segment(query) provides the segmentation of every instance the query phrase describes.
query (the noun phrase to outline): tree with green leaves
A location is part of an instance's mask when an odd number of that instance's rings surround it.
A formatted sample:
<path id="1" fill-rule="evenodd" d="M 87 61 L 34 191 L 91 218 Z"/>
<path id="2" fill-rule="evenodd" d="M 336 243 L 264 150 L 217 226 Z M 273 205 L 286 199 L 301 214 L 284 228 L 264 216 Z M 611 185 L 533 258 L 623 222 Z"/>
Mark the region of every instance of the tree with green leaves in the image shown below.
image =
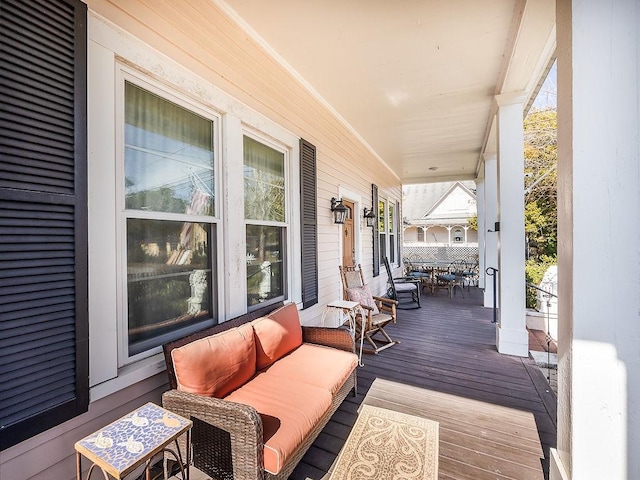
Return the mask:
<path id="1" fill-rule="evenodd" d="M 557 264 L 557 109 L 546 109 L 544 110 L 532 110 L 524 120 L 525 198 L 525 231 L 527 243 L 527 257 L 525 269 L 527 283 L 539 284 L 548 266 Z M 535 295 L 527 294 L 527 306 L 531 307 L 535 306 Z"/>

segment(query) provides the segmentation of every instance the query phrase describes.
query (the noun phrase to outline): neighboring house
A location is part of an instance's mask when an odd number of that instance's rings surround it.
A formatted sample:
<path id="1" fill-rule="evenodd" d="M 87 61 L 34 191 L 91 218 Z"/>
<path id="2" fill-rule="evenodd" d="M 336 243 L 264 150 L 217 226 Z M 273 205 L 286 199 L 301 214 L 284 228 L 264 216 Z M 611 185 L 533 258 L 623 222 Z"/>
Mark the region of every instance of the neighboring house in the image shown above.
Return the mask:
<path id="1" fill-rule="evenodd" d="M 478 237 L 477 232 L 469 224 L 469 218 L 477 216 L 477 209 L 475 189 L 475 183 L 470 181 L 407 185 L 403 187 L 403 228 L 405 245 L 454 246 L 470 246 L 477 247 Z"/>

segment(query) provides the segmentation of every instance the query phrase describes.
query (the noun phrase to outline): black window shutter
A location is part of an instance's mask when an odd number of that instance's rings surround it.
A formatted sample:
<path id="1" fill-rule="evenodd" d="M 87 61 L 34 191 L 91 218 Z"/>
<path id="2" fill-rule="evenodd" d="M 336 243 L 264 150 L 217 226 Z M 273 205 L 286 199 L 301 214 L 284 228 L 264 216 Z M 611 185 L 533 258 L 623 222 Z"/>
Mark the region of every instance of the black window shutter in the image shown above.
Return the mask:
<path id="1" fill-rule="evenodd" d="M 300 145 L 301 225 L 302 285 L 302 295 L 303 309 L 307 308 L 318 303 L 318 266 L 317 243 L 317 189 L 316 166 L 316 147 L 305 140 L 301 138 Z"/>
<path id="2" fill-rule="evenodd" d="M 372 207 L 376 215 L 376 221 L 374 222 L 373 233 L 373 277 L 379 276 L 380 272 L 380 246 L 379 229 L 378 208 L 379 210 L 378 188 L 376 184 L 372 184 Z"/>
<path id="3" fill-rule="evenodd" d="M 86 145 L 86 27 L 87 7 L 80 0 L 1 0 L 0 5 L 0 145 L 0 450 L 5 449 L 86 411 L 88 407 L 88 337 Z"/>

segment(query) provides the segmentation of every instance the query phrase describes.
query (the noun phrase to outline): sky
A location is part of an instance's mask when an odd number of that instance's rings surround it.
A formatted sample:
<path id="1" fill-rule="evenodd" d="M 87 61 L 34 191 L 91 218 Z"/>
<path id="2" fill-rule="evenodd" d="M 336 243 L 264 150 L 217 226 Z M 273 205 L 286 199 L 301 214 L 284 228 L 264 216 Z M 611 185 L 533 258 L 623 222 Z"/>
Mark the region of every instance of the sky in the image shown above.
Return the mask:
<path id="1" fill-rule="evenodd" d="M 554 63 L 533 104 L 533 108 L 542 109 L 553 108 L 557 108 L 557 62 Z"/>

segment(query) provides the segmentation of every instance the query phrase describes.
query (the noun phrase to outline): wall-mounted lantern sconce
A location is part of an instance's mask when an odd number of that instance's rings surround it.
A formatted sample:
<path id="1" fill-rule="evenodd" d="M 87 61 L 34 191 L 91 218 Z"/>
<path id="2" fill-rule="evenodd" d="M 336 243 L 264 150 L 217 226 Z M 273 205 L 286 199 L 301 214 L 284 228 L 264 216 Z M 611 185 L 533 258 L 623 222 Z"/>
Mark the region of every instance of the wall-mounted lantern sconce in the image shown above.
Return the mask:
<path id="1" fill-rule="evenodd" d="M 373 209 L 368 210 L 365 206 L 364 211 L 364 217 L 366 224 L 367 227 L 374 227 L 376 219 L 376 216 Z"/>
<path id="2" fill-rule="evenodd" d="M 331 202 L 331 210 L 334 215 L 334 224 L 344 224 L 347 216 L 348 210 L 343 204 L 341 199 L 337 199 L 334 197 L 332 197 Z"/>

